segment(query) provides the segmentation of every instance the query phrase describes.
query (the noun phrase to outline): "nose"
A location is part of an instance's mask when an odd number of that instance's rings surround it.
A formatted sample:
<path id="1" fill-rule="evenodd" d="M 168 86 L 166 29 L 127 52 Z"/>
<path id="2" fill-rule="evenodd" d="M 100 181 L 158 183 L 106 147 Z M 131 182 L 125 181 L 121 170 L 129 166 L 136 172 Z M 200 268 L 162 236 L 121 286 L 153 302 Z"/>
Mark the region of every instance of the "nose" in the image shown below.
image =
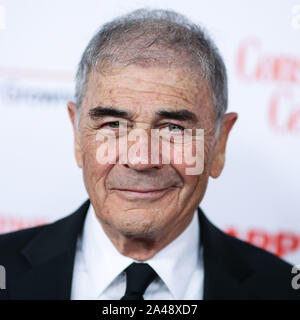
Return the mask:
<path id="1" fill-rule="evenodd" d="M 151 169 L 160 169 L 163 165 L 161 159 L 160 150 L 156 148 L 151 148 L 151 137 L 150 132 L 145 133 L 145 129 L 142 134 L 137 131 L 138 137 L 137 141 L 128 141 L 127 149 L 127 160 L 125 164 L 123 161 L 123 165 L 128 168 L 138 171 L 143 171 Z"/>
<path id="2" fill-rule="evenodd" d="M 127 168 L 129 168 L 138 171 L 145 171 L 151 169 L 160 169 L 161 167 L 161 165 L 155 164 L 147 164 L 138 162 L 136 163 L 132 163 L 122 164 Z"/>

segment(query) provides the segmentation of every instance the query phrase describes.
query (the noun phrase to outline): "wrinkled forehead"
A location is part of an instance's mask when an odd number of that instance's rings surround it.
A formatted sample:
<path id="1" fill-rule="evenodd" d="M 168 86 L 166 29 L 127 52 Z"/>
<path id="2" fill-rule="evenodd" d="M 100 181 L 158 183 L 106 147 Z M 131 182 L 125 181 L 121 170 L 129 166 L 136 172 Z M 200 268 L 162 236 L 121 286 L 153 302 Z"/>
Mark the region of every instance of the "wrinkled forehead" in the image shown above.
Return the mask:
<path id="1" fill-rule="evenodd" d="M 151 108 L 160 107 L 165 107 L 184 108 L 200 113 L 213 113 L 213 102 L 210 88 L 207 82 L 201 75 L 193 73 L 189 68 L 182 68 L 169 66 L 117 65 L 115 67 L 103 72 L 95 71 L 91 72 L 88 80 L 86 92 L 83 102 L 83 105 L 86 111 L 98 105 L 120 107 L 129 107 L 144 106 L 148 109 L 139 108 L 139 110 L 149 110 L 149 105 Z"/>

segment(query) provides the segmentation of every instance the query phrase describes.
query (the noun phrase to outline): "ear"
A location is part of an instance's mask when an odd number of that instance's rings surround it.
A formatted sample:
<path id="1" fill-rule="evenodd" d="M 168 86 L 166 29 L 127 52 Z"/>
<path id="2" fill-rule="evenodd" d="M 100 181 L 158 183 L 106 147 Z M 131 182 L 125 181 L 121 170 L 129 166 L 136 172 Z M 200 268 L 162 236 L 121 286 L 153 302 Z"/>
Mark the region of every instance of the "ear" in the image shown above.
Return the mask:
<path id="1" fill-rule="evenodd" d="M 226 145 L 228 138 L 229 133 L 237 119 L 238 116 L 237 113 L 231 112 L 233 113 L 228 113 L 224 115 L 221 125 L 220 131 L 218 136 L 216 140 L 213 152 L 213 156 L 210 168 L 210 176 L 214 178 L 217 178 L 221 173 L 223 169 L 225 161 L 225 155 Z"/>
<path id="2" fill-rule="evenodd" d="M 75 156 L 78 167 L 82 168 L 82 160 L 80 144 L 80 135 L 77 127 L 76 120 L 76 104 L 73 102 L 68 102 L 67 107 L 68 105 L 68 111 L 70 119 L 72 124 L 74 136 L 74 148 Z"/>

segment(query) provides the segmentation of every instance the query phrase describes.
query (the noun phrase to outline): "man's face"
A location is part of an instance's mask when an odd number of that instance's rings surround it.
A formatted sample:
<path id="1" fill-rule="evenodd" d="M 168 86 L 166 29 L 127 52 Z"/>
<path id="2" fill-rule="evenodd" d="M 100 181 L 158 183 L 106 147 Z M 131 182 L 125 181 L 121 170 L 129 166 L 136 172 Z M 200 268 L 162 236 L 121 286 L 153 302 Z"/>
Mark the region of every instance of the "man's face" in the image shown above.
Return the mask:
<path id="1" fill-rule="evenodd" d="M 79 166 L 83 169 L 84 182 L 97 216 L 104 228 L 111 234 L 121 234 L 128 237 L 144 238 L 171 237 L 171 234 L 179 234 L 191 219 L 205 192 L 212 162 L 217 164 L 217 173 L 212 175 L 218 176 L 220 169 L 219 153 L 224 153 L 227 135 L 230 129 L 223 131 L 226 137 L 218 152 L 214 154 L 214 111 L 210 89 L 205 81 L 193 77 L 184 69 L 173 69 L 154 67 L 129 66 L 116 69 L 104 74 L 94 72 L 90 75 L 86 93 L 82 105 L 80 131 L 77 131 L 74 121 L 74 104 L 69 103 L 69 111 L 74 124 L 76 157 Z M 192 165 L 186 163 L 184 156 L 182 163 L 175 163 L 172 153 L 176 148 L 176 144 L 170 142 L 170 164 L 165 164 L 161 162 L 163 150 L 159 148 L 160 160 L 158 164 L 151 164 L 151 151 L 150 144 L 146 155 L 138 152 L 125 163 L 118 163 L 121 151 L 117 142 L 124 138 L 124 122 L 127 126 L 127 132 L 136 129 L 143 129 L 150 136 L 150 129 L 158 129 L 162 134 L 169 133 L 182 134 L 184 129 L 204 128 L 204 170 L 201 174 L 187 175 L 185 170 Z M 116 136 L 116 163 L 100 163 L 97 151 L 105 141 L 98 138 L 102 136 Z M 194 151 L 196 141 L 192 140 L 190 147 Z M 127 141 L 128 149 L 136 142 Z M 175 115 L 179 111 L 179 118 Z"/>

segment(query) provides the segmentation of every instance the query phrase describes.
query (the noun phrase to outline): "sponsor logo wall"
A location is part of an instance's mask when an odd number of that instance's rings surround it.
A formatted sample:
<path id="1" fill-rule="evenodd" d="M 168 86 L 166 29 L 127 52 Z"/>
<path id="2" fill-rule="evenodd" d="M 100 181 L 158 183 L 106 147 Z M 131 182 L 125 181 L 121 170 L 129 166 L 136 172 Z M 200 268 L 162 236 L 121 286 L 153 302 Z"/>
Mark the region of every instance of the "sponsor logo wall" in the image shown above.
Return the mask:
<path id="1" fill-rule="evenodd" d="M 221 51 L 228 69 L 229 83 L 229 111 L 235 111 L 240 115 L 229 139 L 225 168 L 220 178 L 211 180 L 201 206 L 209 219 L 226 232 L 270 251 L 294 264 L 300 264 L 300 70 L 300 1 L 294 1 L 205 1 L 151 1 L 143 2 L 114 0 L 110 2 L 92 0 L 76 1 L 0 1 L 0 145 L 1 149 L 0 166 L 0 233 L 7 232 L 54 221 L 72 212 L 87 198 L 80 169 L 77 168 L 73 154 L 73 142 L 72 129 L 67 113 L 66 102 L 73 99 L 75 70 L 81 54 L 91 36 L 101 24 L 120 14 L 144 6 L 171 8 L 186 15 L 196 22 L 203 23 Z"/>

